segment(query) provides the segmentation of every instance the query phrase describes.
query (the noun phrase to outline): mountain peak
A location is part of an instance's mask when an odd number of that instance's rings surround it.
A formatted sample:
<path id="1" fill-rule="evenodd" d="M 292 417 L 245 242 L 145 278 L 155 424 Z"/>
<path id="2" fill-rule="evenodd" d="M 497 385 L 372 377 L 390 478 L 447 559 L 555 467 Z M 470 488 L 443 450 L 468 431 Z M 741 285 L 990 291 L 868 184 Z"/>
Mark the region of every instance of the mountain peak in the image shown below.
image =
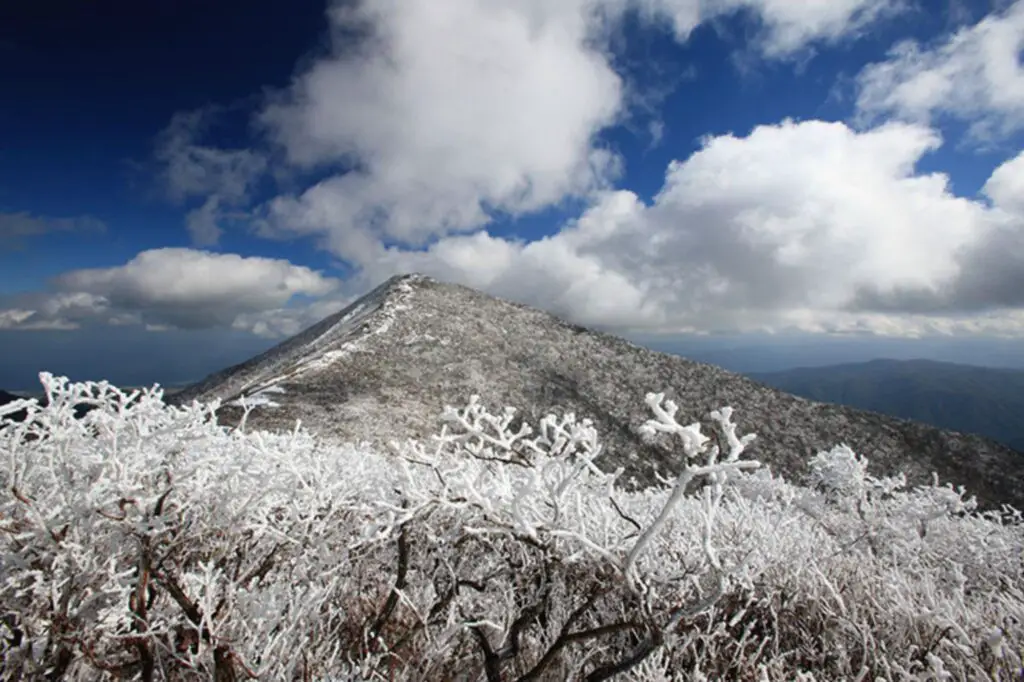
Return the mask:
<path id="1" fill-rule="evenodd" d="M 541 311 L 417 274 L 393 277 L 342 310 L 251 360 L 222 371 L 168 399 L 175 403 L 218 398 L 225 402 L 218 414 L 225 424 L 237 422 L 243 410 L 233 402 L 244 395 L 263 403 L 247 417 L 250 428 L 291 430 L 298 418 L 321 437 L 383 446 L 390 441 L 428 437 L 438 430 L 438 418 L 446 405 L 461 406 L 475 393 L 486 406 L 516 406 L 519 418 L 535 423 L 546 414 L 570 411 L 593 420 L 605 444 L 604 467 L 621 467 L 642 486 L 653 481 L 655 470 L 668 475 L 678 470 L 677 454 L 665 443 L 649 443 L 636 431 L 647 417 L 644 399 L 648 392 L 663 392 L 680 406 L 679 423 L 700 422 L 713 433 L 710 411 L 732 405 L 741 433 L 758 433 L 750 454 L 795 482 L 804 478 L 808 457 L 843 443 L 868 458 L 874 475 L 891 475 L 903 471 L 911 482 L 930 483 L 933 470 L 941 480 L 963 485 L 983 503 L 1024 504 L 1024 455 L 979 436 L 955 433 L 870 412 L 803 399 L 717 367 L 642 348 L 616 337 L 591 331 Z"/>
<path id="2" fill-rule="evenodd" d="M 396 313 L 408 307 L 407 301 L 417 287 L 436 281 L 416 272 L 392 277 L 345 308 L 250 360 L 213 375 L 175 394 L 173 401 L 180 404 L 198 398 L 206 401 L 216 398 L 227 400 L 267 390 L 283 382 L 302 380 L 303 376 L 318 371 L 344 355 L 359 351 L 362 342 L 375 335 L 387 332 Z"/>

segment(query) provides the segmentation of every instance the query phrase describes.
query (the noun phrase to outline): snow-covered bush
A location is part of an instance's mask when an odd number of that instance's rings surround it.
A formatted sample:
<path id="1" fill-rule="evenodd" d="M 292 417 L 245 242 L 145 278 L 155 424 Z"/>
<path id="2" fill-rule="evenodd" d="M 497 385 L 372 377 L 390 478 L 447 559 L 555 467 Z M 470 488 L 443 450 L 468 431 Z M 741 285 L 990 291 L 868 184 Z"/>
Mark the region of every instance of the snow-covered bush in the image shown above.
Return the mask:
<path id="1" fill-rule="evenodd" d="M 980 515 L 960 491 L 934 486 L 908 490 L 903 479 L 874 480 L 858 455 L 840 447 L 811 460 L 813 488 L 794 487 L 741 455 L 753 436 L 738 436 L 730 407 L 713 413 L 724 453 L 694 425 L 677 424 L 677 407 L 658 393 L 647 396 L 653 418 L 640 427 L 647 437 L 678 439 L 680 474 L 660 487 L 629 493 L 596 464 L 606 457 L 592 423 L 566 413 L 513 431 L 514 409 L 492 414 L 473 396 L 466 407 L 444 411 L 441 431 L 428 442 L 393 443 L 389 451 L 323 442 L 300 428 L 281 434 L 225 429 L 212 417 L 217 405 L 165 406 L 158 388 L 128 395 L 104 383 L 75 384 L 43 374 L 50 405 L 21 402 L 0 408 L 0 417 L 28 407 L 27 419 L 0 425 L 0 669 L 3 679 L 530 680 L 670 680 L 1009 679 L 1021 672 L 1024 534 L 1017 511 Z M 97 408 L 76 419 L 76 404 Z"/>

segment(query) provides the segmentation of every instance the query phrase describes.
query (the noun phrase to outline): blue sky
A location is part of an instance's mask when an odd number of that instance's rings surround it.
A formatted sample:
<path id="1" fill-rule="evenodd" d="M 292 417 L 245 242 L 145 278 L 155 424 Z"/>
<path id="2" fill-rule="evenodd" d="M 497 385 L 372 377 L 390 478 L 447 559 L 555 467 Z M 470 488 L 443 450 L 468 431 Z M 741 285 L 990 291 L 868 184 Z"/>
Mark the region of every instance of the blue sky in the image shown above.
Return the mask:
<path id="1" fill-rule="evenodd" d="M 1024 2 L 940 0 L 383 0 L 316 2 L 161 0 L 152 2 L 54 0 L 0 7 L 0 387 L 28 388 L 40 369 L 129 383 L 184 382 L 244 358 L 328 315 L 391 274 L 415 270 L 553 311 L 585 324 L 697 356 L 710 346 L 843 348 L 829 359 L 915 354 L 994 365 L 1024 363 L 1024 85 L 1019 56 L 1024 42 Z"/>

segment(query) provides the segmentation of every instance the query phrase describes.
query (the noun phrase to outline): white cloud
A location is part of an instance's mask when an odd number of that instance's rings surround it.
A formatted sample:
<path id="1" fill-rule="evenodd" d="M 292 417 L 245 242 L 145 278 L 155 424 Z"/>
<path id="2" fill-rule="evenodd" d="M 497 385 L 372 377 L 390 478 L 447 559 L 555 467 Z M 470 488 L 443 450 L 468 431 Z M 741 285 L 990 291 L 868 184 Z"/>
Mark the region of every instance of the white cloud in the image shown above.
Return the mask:
<path id="1" fill-rule="evenodd" d="M 708 139 L 696 154 L 669 167 L 663 189 L 650 207 L 628 191 L 605 192 L 582 217 L 553 236 L 531 243 L 514 243 L 482 233 L 442 239 L 425 251 L 389 250 L 385 257 L 367 266 L 366 277 L 373 281 L 394 272 L 418 270 L 552 310 L 582 323 L 618 330 L 663 333 L 706 331 L 802 331 L 912 335 L 961 332 L 1024 335 L 1024 266 L 1024 213 L 1002 200 L 1021 178 L 1024 161 L 1018 159 L 995 171 L 988 191 L 995 205 L 952 195 L 945 175 L 917 173 L 915 163 L 941 143 L 934 131 L 918 125 L 892 124 L 860 133 L 843 124 L 811 121 L 758 127 L 746 137 L 723 136 Z"/>
<path id="2" fill-rule="evenodd" d="M 18 327 L 32 317 L 35 311 L 14 308 L 4 310 L 0 310 L 0 329 L 13 329 Z"/>
<path id="3" fill-rule="evenodd" d="M 155 329 L 169 327 L 190 329 L 237 325 L 245 317 L 284 307 L 295 296 L 321 297 L 334 292 L 340 283 L 308 268 L 293 265 L 286 260 L 250 257 L 177 248 L 166 248 L 142 252 L 126 264 L 115 267 L 72 271 L 55 278 L 52 283 L 54 291 L 19 296 L 0 307 L 0 326 L 23 328 L 45 324 L 72 327 L 88 321 L 115 324 L 143 324 Z"/>
<path id="4" fill-rule="evenodd" d="M 681 41 L 702 21 L 747 10 L 763 27 L 756 42 L 771 57 L 787 56 L 817 41 L 832 41 L 855 33 L 903 4 L 890 0 L 490 0 L 376 0 L 371 2 L 331 4 L 330 19 L 336 37 L 331 54 L 313 62 L 286 91 L 271 100 L 260 120 L 288 162 L 305 169 L 344 169 L 302 192 L 278 197 L 267 205 L 257 232 L 268 237 L 314 236 L 335 253 L 353 262 L 367 262 L 381 255 L 382 242 L 418 245 L 436 237 L 486 226 L 496 212 L 518 215 L 607 188 L 621 169 L 618 157 L 598 145 L 597 134 L 625 117 L 626 86 L 612 68 L 606 37 L 627 8 L 639 8 L 650 21 L 671 21 Z"/>
<path id="5" fill-rule="evenodd" d="M 629 89 L 614 69 L 606 38 L 627 9 L 639 9 L 649 21 L 672 22 L 681 41 L 700 23 L 743 11 L 756 21 L 752 49 L 770 58 L 788 58 L 815 44 L 850 37 L 903 5 L 893 0 L 367 0 L 328 5 L 334 41 L 328 54 L 311 60 L 289 88 L 270 97 L 258 120 L 284 166 L 273 170 L 281 177 L 322 176 L 322 182 L 265 203 L 255 228 L 265 238 L 310 237 L 363 272 L 363 279 L 413 269 L 446 273 L 499 293 L 524 297 L 595 324 L 697 328 L 730 323 L 737 310 L 766 301 L 773 312 L 799 303 L 799 285 L 826 270 L 819 258 L 838 263 L 859 222 L 880 217 L 862 203 L 895 177 L 898 193 L 927 197 L 945 192 L 942 177 L 910 177 L 915 159 L 938 142 L 926 129 L 899 128 L 880 143 L 841 127 L 765 128 L 746 141 L 715 140 L 702 154 L 672 168 L 661 197 L 649 208 L 630 193 L 610 191 L 622 161 L 598 143 L 600 133 L 625 118 Z M 193 284 L 149 273 L 180 270 L 182 256 L 163 262 L 66 275 L 59 285 L 104 295 L 118 312 L 140 312 L 149 325 L 228 324 L 266 334 L 295 332 L 311 312 L 266 299 L 263 283 L 222 292 L 223 282 L 199 275 Z M 186 221 L 196 243 L 214 243 L 229 212 L 249 203 L 257 177 L 269 171 L 266 154 L 248 150 L 219 150 L 200 144 L 208 111 L 178 115 L 161 139 L 160 152 L 169 189 L 178 199 L 204 198 Z M 519 215 L 554 205 L 571 196 L 589 197 L 594 207 L 561 233 L 533 243 L 511 243 L 481 231 L 497 213 Z M 961 237 L 952 227 L 946 241 L 935 240 L 933 258 L 905 256 L 917 269 L 902 278 L 885 271 L 883 276 L 915 285 L 947 274 L 953 266 L 941 247 Z M 826 164 L 814 162 L 822 144 L 833 144 L 863 190 L 825 188 Z M 887 249 L 906 246 L 899 236 L 879 232 L 885 247 L 867 248 L 852 278 L 873 276 L 896 259 Z M 805 164 L 779 176 L 776 154 L 791 157 L 786 145 L 804 142 Z M 813 286 L 817 306 L 837 304 L 846 288 Z M 723 187 L 713 187 L 702 173 L 723 174 Z M 848 208 L 857 215 L 846 222 L 835 217 Z M 427 252 L 405 250 L 433 242 Z M 807 197 L 812 186 L 824 197 Z"/>
<path id="6" fill-rule="evenodd" d="M 760 126 L 743 137 L 725 135 L 706 139 L 698 153 L 669 165 L 662 190 L 648 206 L 629 190 L 596 192 L 589 210 L 553 235 L 530 242 L 504 239 L 484 231 L 440 237 L 424 251 L 382 246 L 354 280 L 344 285 L 286 261 L 222 255 L 184 249 L 148 251 L 121 267 L 71 272 L 55 281 L 57 294 L 0 307 L 0 319 L 19 326 L 102 316 L 110 320 L 130 317 L 149 326 L 231 326 L 271 337 L 291 334 L 344 307 L 353 292 L 398 272 L 419 271 L 553 311 L 578 322 L 619 332 L 792 331 L 913 336 L 956 333 L 1024 336 L 1024 210 L 1019 189 L 1024 185 L 1024 153 L 994 170 L 981 200 L 954 196 L 944 175 L 917 171 L 918 161 L 942 143 L 936 131 L 922 125 L 896 123 L 861 132 L 840 123 L 811 121 Z M 310 306 L 291 305 L 296 294 L 319 299 Z"/>
<path id="7" fill-rule="evenodd" d="M 884 292 L 867 285 L 858 293 L 857 306 L 913 314 L 917 313 L 966 315 L 1005 313 L 1010 320 L 1019 321 L 1012 313 L 1024 311 L 1024 204 L 1020 191 L 1024 186 L 1024 152 L 998 167 L 985 184 L 983 192 L 990 200 L 976 238 L 956 254 L 958 273 L 938 287 L 927 289 L 907 285 Z"/>
<path id="8" fill-rule="evenodd" d="M 156 157 L 162 168 L 162 178 L 170 197 L 179 203 L 197 197 L 205 198 L 202 206 L 189 212 L 186 223 L 194 244 L 204 246 L 216 244 L 222 233 L 221 223 L 228 217 L 227 210 L 248 201 L 253 187 L 268 166 L 265 156 L 260 152 L 244 149 L 223 149 L 202 145 L 200 141 L 218 113 L 216 109 L 207 108 L 176 114 L 158 139 Z"/>
<path id="9" fill-rule="evenodd" d="M 904 10 L 906 2 L 894 0 L 701 0 L 639 0 L 639 4 L 650 12 L 670 17 L 677 35 L 683 40 L 699 25 L 707 20 L 745 10 L 753 14 L 764 29 L 754 39 L 761 52 L 768 57 L 785 57 L 790 56 L 817 42 L 833 42 L 859 33 L 878 20 Z"/>
<path id="10" fill-rule="evenodd" d="M 764 49 L 769 56 L 779 56 L 791 54 L 816 41 L 833 42 L 849 36 L 859 34 L 880 19 L 901 11 L 907 6 L 906 2 L 890 0 L 722 0 L 725 7 L 746 7 L 758 11 L 768 31 Z"/>
<path id="11" fill-rule="evenodd" d="M 991 199 L 994 204 L 1020 216 L 1024 216 L 1024 151 L 1015 157 L 999 166 L 991 175 L 983 187 L 983 193 Z"/>
<path id="12" fill-rule="evenodd" d="M 83 292 L 56 292 L 50 293 L 32 292 L 8 297 L 8 302 L 0 301 L 0 329 L 41 330 L 69 330 L 79 328 L 82 322 L 106 316 L 109 311 L 108 303 L 104 298 Z"/>
<path id="13" fill-rule="evenodd" d="M 1020 54 L 1024 44 L 1024 1 L 1019 0 L 1003 12 L 990 15 L 974 25 L 960 29 L 944 41 L 934 46 L 924 47 L 915 41 L 904 41 L 892 49 L 887 60 L 867 66 L 858 77 L 859 93 L 857 105 L 862 118 L 869 120 L 888 115 L 894 115 L 910 120 L 926 123 L 938 115 L 949 115 L 970 122 L 973 137 L 984 140 L 1021 130 L 1024 126 L 1024 71 L 1021 66 Z"/>
<path id="14" fill-rule="evenodd" d="M 252 313 L 245 313 L 236 317 L 232 325 L 233 329 L 250 332 L 258 336 L 269 338 L 279 338 L 292 336 L 342 310 L 366 291 L 352 292 L 338 291 L 337 293 L 302 305 L 288 308 L 274 308 Z"/>
<path id="15" fill-rule="evenodd" d="M 591 34 L 582 2 L 487 2 L 472 0 L 380 2 L 353 7 L 334 5 L 332 17 L 336 30 L 369 23 L 376 36 L 360 49 L 347 53 L 345 44 L 336 45 L 337 54 L 320 61 L 300 77 L 290 92 L 264 112 L 263 119 L 291 162 L 305 167 L 348 161 L 356 170 L 324 181 L 297 197 L 282 197 L 271 204 L 266 230 L 298 234 L 327 232 L 334 251 L 360 259 L 381 236 L 414 244 L 436 234 L 473 228 L 488 222 L 488 211 L 527 212 L 599 186 L 615 171 L 614 158 L 594 146 L 594 135 L 618 117 L 623 86 L 598 47 L 586 44 Z"/>

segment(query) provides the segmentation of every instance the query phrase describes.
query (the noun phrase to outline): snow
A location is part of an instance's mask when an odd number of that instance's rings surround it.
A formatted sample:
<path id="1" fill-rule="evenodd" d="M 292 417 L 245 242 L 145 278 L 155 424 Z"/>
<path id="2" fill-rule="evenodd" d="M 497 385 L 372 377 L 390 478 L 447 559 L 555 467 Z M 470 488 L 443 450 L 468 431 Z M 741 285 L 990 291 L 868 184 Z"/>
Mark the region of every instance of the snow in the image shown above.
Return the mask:
<path id="1" fill-rule="evenodd" d="M 350 306 L 255 359 L 215 375 L 165 404 L 158 389 L 127 394 L 105 383 L 80 385 L 42 374 L 51 404 L 19 403 L 29 418 L 0 428 L 0 679 L 101 679 L 100 667 L 154 665 L 154 679 L 300 679 L 375 680 L 484 679 L 516 679 L 541 666 L 534 679 L 595 679 L 637 653 L 623 680 L 864 680 L 1015 679 L 1024 665 L 1024 520 L 1015 508 L 985 509 L 1024 499 L 1020 457 L 988 441 L 836 406 L 802 400 L 721 370 L 574 327 L 547 314 L 420 276 L 392 279 Z M 97 408 L 76 419 L 82 402 Z"/>
<path id="2" fill-rule="evenodd" d="M 274 408 L 281 407 L 279 403 L 274 402 L 270 396 L 274 394 L 283 394 L 287 392 L 283 387 L 276 385 L 272 385 L 255 392 L 241 397 L 227 403 L 228 405 L 253 408 L 256 407 L 269 407 Z"/>
<path id="3" fill-rule="evenodd" d="M 324 370 L 336 361 L 366 349 L 366 339 L 388 333 L 396 313 L 408 309 L 403 300 L 414 292 L 414 288 L 399 277 L 385 283 L 345 309 L 248 362 L 212 377 L 174 396 L 171 400 L 181 403 L 200 397 L 205 400 L 217 398 L 231 403 L 242 395 L 259 393 L 269 387 L 301 379 L 309 374 Z"/>
<path id="4" fill-rule="evenodd" d="M 218 405 L 166 406 L 158 389 L 128 394 L 106 384 L 80 384 L 43 374 L 51 405 L 28 404 L 29 419 L 0 426 L 0 679 L 102 679 L 110 666 L 152 664 L 155 679 L 305 679 L 372 680 L 487 679 L 486 667 L 503 679 L 598 679 L 614 669 L 633 682 L 744 679 L 773 681 L 1015 679 L 1024 663 L 1024 520 L 1018 511 L 979 512 L 961 490 L 869 476 L 863 455 L 841 445 L 805 458 L 816 487 L 800 487 L 773 475 L 753 458 L 753 434 L 740 435 L 743 413 L 724 406 L 714 411 L 712 433 L 682 419 L 687 406 L 651 392 L 638 430 L 668 442 L 682 472 L 663 484 L 626 492 L 593 464 L 616 457 L 593 422 L 562 410 L 528 422 L 510 407 L 492 412 L 479 396 L 439 414 L 432 438 L 398 443 L 389 449 L 329 443 L 300 427 L 277 433 L 223 427 L 209 418 Z M 91 400 L 98 408 L 76 420 L 73 407 Z M 276 386 L 253 397 L 289 395 Z"/>
<path id="5" fill-rule="evenodd" d="M 268 352 L 172 398 L 179 405 L 196 398 L 230 401 L 270 386 L 283 386 L 289 393 L 273 400 L 280 408 L 255 411 L 248 417 L 253 428 L 288 429 L 299 419 L 324 439 L 385 445 L 391 438 L 428 437 L 435 417 L 446 404 L 459 404 L 475 393 L 490 404 L 521 405 L 522 418 L 537 420 L 557 405 L 593 419 L 616 454 L 605 467 L 624 466 L 623 486 L 655 483 L 654 472 L 675 473 L 679 468 L 663 445 L 645 442 L 636 428 L 643 416 L 644 395 L 662 385 L 685 413 L 685 422 L 714 427 L 711 412 L 722 404 L 733 404 L 762 438 L 752 446 L 760 459 L 777 473 L 794 478 L 805 475 L 805 458 L 841 442 L 869 457 L 872 476 L 889 476 L 903 470 L 911 483 L 929 483 L 935 471 L 944 482 L 968 485 L 985 507 L 1008 503 L 1024 506 L 1024 457 L 991 441 L 845 407 L 806 401 L 719 368 L 640 348 L 621 339 L 577 328 L 546 313 L 425 277 L 410 276 L 391 279 L 349 307 Z M 241 418 L 240 409 L 228 406 L 220 416 L 228 422 Z"/>

